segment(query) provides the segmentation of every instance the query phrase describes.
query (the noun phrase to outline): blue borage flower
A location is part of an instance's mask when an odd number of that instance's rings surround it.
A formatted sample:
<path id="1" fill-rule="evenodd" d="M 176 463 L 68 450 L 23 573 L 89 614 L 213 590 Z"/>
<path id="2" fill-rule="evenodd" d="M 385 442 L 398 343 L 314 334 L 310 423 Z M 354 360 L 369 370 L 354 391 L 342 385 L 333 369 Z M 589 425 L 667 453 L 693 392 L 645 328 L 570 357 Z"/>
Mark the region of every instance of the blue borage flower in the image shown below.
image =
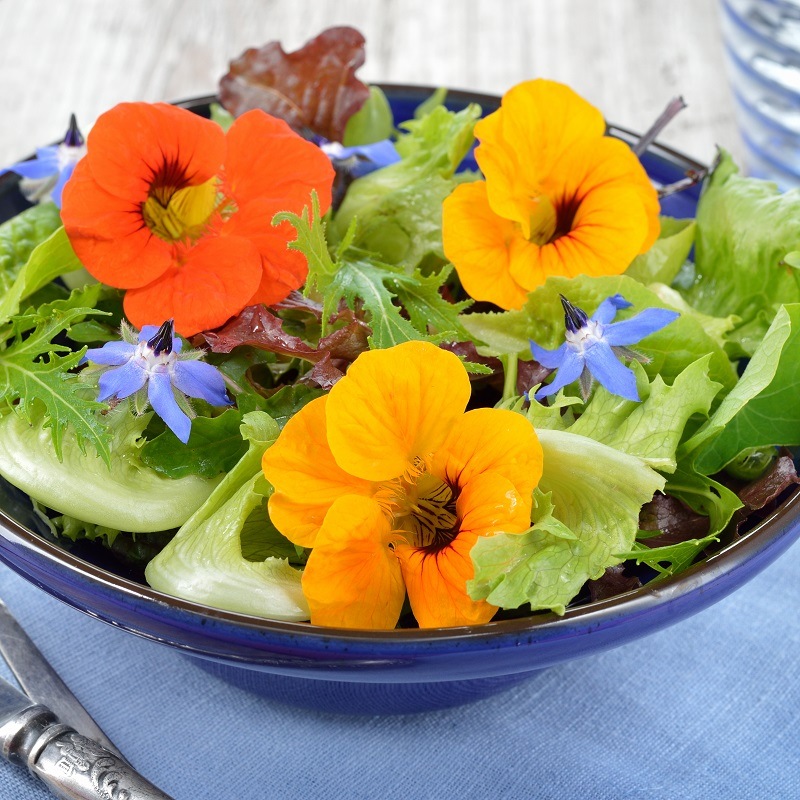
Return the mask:
<path id="1" fill-rule="evenodd" d="M 103 372 L 98 381 L 99 391 L 98 402 L 114 398 L 121 400 L 133 395 L 134 407 L 137 413 L 143 413 L 148 403 L 180 441 L 187 443 L 190 434 L 192 410 L 187 401 L 187 396 L 204 400 L 215 407 L 232 403 L 226 393 L 223 375 L 214 366 L 197 360 L 203 356 L 201 351 L 182 352 L 182 340 L 174 335 L 173 321 L 169 320 L 158 327 L 152 325 L 144 326 L 139 333 L 125 323 L 122 329 L 123 341 L 108 342 L 103 347 L 87 350 L 83 360 L 103 366 L 117 367 Z"/>
<path id="2" fill-rule="evenodd" d="M 31 202 L 39 202 L 50 198 L 60 209 L 62 193 L 64 186 L 71 176 L 77 163 L 86 153 L 85 143 L 73 114 L 70 119 L 69 127 L 62 143 L 37 149 L 36 157 L 30 160 L 20 162 L 0 171 L 0 175 L 6 172 L 14 172 L 23 178 L 20 188 L 24 196 Z"/>
<path id="3" fill-rule="evenodd" d="M 360 177 L 383 167 L 388 166 L 399 161 L 400 157 L 393 143 L 388 139 L 365 145 L 346 147 L 339 143 L 320 138 L 318 142 L 320 148 L 331 160 L 335 168 L 342 169 L 354 178 Z"/>
<path id="4" fill-rule="evenodd" d="M 634 371 L 622 364 L 620 358 L 634 359 L 647 363 L 648 358 L 628 348 L 675 320 L 680 313 L 661 308 L 648 308 L 630 319 L 612 324 L 617 311 L 632 306 L 619 293 L 604 300 L 591 318 L 562 295 L 561 300 L 565 315 L 565 342 L 555 350 L 546 350 L 531 340 L 531 351 L 535 359 L 544 367 L 558 370 L 554 380 L 548 385 L 543 386 L 534 394 L 537 400 L 555 393 L 579 378 L 583 400 L 587 401 L 594 378 L 611 393 L 633 401 L 639 400 Z"/>

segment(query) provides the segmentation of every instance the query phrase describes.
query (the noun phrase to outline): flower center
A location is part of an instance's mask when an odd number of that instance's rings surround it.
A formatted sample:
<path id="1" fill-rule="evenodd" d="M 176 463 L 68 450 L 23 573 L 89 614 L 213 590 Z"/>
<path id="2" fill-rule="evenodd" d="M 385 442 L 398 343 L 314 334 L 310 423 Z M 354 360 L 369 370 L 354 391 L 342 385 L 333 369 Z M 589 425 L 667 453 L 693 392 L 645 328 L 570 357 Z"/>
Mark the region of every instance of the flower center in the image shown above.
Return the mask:
<path id="1" fill-rule="evenodd" d="M 556 208 L 550 199 L 544 193 L 530 198 L 529 217 L 530 232 L 527 238 L 536 245 L 542 246 L 553 240 L 557 231 L 558 216 Z"/>
<path id="2" fill-rule="evenodd" d="M 383 487 L 396 530 L 406 534 L 411 544 L 429 552 L 437 552 L 452 542 L 457 537 L 459 522 L 456 510 L 457 490 L 428 471 L 422 459 L 417 459 L 413 470 Z"/>
<path id="3" fill-rule="evenodd" d="M 189 186 L 179 189 L 173 186 L 153 186 L 147 199 L 142 207 L 143 219 L 148 228 L 161 239 L 171 243 L 197 239 L 201 236 L 217 206 L 217 191 L 218 181 L 215 176 L 198 186 Z"/>
<path id="4" fill-rule="evenodd" d="M 592 320 L 587 320 L 584 326 L 574 331 L 568 329 L 565 334 L 565 339 L 569 347 L 579 352 L 582 352 L 603 339 L 604 328 L 602 324 Z"/>

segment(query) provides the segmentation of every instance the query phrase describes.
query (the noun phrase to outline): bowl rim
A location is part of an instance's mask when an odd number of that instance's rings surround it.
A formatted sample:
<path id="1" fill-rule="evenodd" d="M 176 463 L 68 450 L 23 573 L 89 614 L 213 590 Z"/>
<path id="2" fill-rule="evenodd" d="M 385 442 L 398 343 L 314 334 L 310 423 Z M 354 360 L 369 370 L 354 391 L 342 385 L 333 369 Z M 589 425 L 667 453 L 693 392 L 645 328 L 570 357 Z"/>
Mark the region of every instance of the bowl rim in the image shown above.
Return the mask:
<path id="1" fill-rule="evenodd" d="M 307 622 L 286 622 L 215 608 L 164 593 L 101 568 L 61 548 L 20 523 L 0 508 L 0 537 L 29 551 L 34 551 L 48 563 L 99 588 L 118 594 L 129 601 L 142 601 L 157 607 L 168 607 L 193 617 L 211 620 L 255 633 L 320 640 L 340 640 L 344 643 L 379 644 L 390 650 L 393 646 L 406 648 L 412 643 L 429 644 L 454 640 L 479 640 L 498 637 L 517 637 L 537 631 L 559 632 L 572 629 L 576 623 L 592 628 L 601 626 L 618 617 L 621 608 L 637 616 L 708 586 L 735 571 L 754 556 L 768 549 L 796 524 L 800 526 L 800 487 L 787 500 L 748 531 L 679 575 L 667 577 L 606 599 L 589 602 L 566 609 L 563 615 L 547 612 L 538 612 L 508 620 L 492 621 L 480 625 L 443 628 L 368 630 L 314 626 Z M 669 147 L 654 143 L 648 150 L 648 154 L 689 169 L 702 170 L 704 165 Z M 461 103 L 477 102 L 486 107 L 498 107 L 500 96 L 457 89 L 448 90 L 448 99 Z M 422 85 L 377 83 L 388 94 L 425 99 L 435 88 Z M 178 101 L 173 105 L 194 110 L 217 100 L 216 95 L 205 95 Z M 624 127 L 608 124 L 609 133 L 631 143 L 639 137 Z M 9 173 L 0 178 L 0 192 L 11 188 L 10 183 L 19 179 Z M 150 638 L 159 638 L 143 630 L 135 630 L 137 634 Z M 9 566 L 29 576 L 9 559 Z"/>

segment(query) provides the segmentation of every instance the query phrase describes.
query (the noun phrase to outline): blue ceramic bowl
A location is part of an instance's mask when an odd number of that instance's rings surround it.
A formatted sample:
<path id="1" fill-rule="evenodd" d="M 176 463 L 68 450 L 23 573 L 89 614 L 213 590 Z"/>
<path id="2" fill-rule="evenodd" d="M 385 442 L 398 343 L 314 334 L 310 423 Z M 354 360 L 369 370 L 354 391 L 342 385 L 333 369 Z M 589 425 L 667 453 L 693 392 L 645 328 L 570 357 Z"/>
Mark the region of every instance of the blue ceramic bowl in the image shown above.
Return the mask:
<path id="1" fill-rule="evenodd" d="M 159 593 L 101 564 L 102 553 L 80 556 L 60 548 L 33 513 L 26 496 L 6 484 L 0 486 L 0 558 L 20 574 L 68 604 L 117 627 L 175 648 L 195 658 L 208 670 L 242 686 L 282 701 L 315 709 L 345 713 L 400 713 L 430 710 L 472 701 L 519 683 L 540 669 L 620 645 L 676 622 L 711 605 L 754 576 L 787 549 L 800 534 L 800 497 L 796 494 L 746 534 L 681 575 L 609 599 L 569 608 L 562 617 L 547 613 L 463 628 L 374 632 L 320 628 L 306 624 L 275 622 L 206 607 Z M 669 150 L 654 146 L 644 160 L 649 173 L 658 181 L 669 182 L 700 166 Z M 424 87 L 385 87 L 398 120 L 410 117 L 414 109 L 431 91 Z M 24 207 L 12 176 L 0 178 L 0 218 L 6 218 Z M 674 216 L 692 216 L 697 199 L 696 190 L 668 198 L 663 210 Z M 448 101 L 455 108 L 476 100 L 488 111 L 496 107 L 499 99 L 454 91 Z M 203 114 L 211 97 L 183 104 Z M 620 137 L 631 138 L 629 132 L 614 130 Z"/>

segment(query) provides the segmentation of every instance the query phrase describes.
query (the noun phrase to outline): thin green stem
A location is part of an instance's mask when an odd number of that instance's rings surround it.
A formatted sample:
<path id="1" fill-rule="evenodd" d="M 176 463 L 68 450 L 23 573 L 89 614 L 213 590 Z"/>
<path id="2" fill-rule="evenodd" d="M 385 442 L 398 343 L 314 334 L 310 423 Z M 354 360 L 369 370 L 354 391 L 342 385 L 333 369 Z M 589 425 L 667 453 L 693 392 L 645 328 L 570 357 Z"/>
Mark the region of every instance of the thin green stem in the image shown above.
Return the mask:
<path id="1" fill-rule="evenodd" d="M 517 383 L 518 361 L 516 354 L 507 354 L 501 357 L 504 368 L 504 377 L 503 402 L 517 396 Z"/>

